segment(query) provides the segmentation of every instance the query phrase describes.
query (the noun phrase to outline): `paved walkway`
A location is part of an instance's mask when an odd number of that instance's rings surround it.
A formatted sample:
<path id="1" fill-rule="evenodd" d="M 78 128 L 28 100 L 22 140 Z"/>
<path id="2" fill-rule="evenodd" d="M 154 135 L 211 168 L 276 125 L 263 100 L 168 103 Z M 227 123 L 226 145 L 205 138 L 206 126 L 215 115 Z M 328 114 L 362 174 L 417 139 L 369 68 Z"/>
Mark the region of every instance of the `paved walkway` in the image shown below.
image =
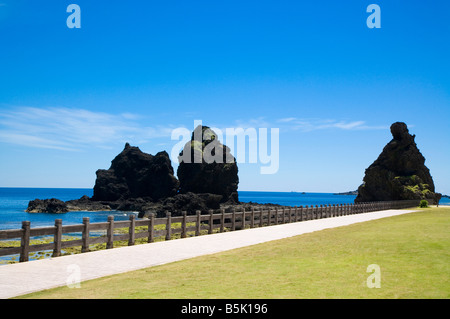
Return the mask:
<path id="1" fill-rule="evenodd" d="M 0 298 L 8 298 L 42 290 L 66 285 L 78 274 L 82 281 L 154 266 L 243 247 L 294 236 L 325 229 L 414 212 L 414 210 L 387 210 L 382 211 L 322 219 L 229 232 L 201 236 L 112 249 L 80 254 L 0 266 Z"/>

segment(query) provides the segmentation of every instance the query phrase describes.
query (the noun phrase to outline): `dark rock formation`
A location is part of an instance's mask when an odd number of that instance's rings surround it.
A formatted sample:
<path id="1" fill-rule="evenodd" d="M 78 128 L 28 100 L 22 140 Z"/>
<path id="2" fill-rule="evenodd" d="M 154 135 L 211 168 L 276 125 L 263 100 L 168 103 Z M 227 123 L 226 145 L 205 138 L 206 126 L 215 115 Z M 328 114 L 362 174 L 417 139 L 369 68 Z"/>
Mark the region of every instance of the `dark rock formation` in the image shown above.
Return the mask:
<path id="1" fill-rule="evenodd" d="M 96 171 L 97 178 L 95 183 L 93 201 L 115 201 L 120 199 L 139 198 L 144 198 L 149 201 L 156 201 L 160 199 L 175 195 L 177 191 L 179 183 L 175 177 L 169 156 L 165 151 L 157 153 L 155 156 L 142 152 L 138 147 L 132 147 L 127 143 L 124 149 L 112 162 L 110 169 Z"/>
<path id="2" fill-rule="evenodd" d="M 198 210 L 206 212 L 210 209 L 219 209 L 222 196 L 208 193 L 196 194 L 191 192 L 184 194 L 178 194 L 174 197 L 170 197 L 162 201 L 161 202 L 161 209 L 173 212 L 177 212 L 186 211 L 190 214 L 194 214 Z"/>
<path id="3" fill-rule="evenodd" d="M 116 209 L 111 207 L 111 203 L 105 202 L 94 201 L 89 197 L 85 195 L 86 196 L 84 196 L 77 200 L 70 200 L 65 202 L 70 212 L 71 211 L 109 211 L 113 209 Z"/>
<path id="4" fill-rule="evenodd" d="M 30 213 L 52 213 L 56 214 L 67 213 L 69 210 L 65 202 L 62 201 L 54 198 L 50 199 L 44 199 L 46 200 L 37 199 L 30 201 L 28 207 L 26 211 Z"/>
<path id="5" fill-rule="evenodd" d="M 410 134 L 405 123 L 397 122 L 391 125 L 391 131 L 393 138 L 384 148 L 376 161 L 366 169 L 364 182 L 358 189 L 359 194 L 355 200 L 357 202 L 421 199 L 425 199 L 433 201 L 439 201 L 442 195 L 435 192 L 435 188 L 433 180 L 428 169 L 425 165 L 425 159 L 417 147 L 415 140 L 415 135 Z"/>
<path id="6" fill-rule="evenodd" d="M 130 146 L 127 142 L 123 151 L 113 159 L 109 170 L 97 170 L 97 176 L 92 199 L 87 196 L 65 202 L 56 199 L 46 200 L 37 200 L 29 202 L 28 212 L 46 212 L 89 211 L 104 211 L 115 210 L 140 212 L 140 216 L 148 215 L 148 213 L 155 213 L 158 217 L 165 216 L 165 211 L 170 211 L 174 216 L 181 215 L 181 211 L 186 211 L 190 214 L 195 214 L 197 210 L 207 212 L 212 209 L 220 209 L 222 203 L 234 204 L 238 201 L 237 190 L 237 166 L 227 147 L 211 140 L 212 133 L 207 131 L 209 138 L 199 149 L 193 141 L 194 149 L 203 153 L 207 145 L 219 147 L 208 151 L 214 155 L 216 150 L 223 151 L 224 163 L 215 163 L 209 164 L 201 162 L 190 167 L 183 166 L 179 171 L 183 184 L 182 193 L 178 194 L 179 182 L 175 177 L 168 154 L 164 151 L 153 156 L 142 152 L 139 148 Z M 226 163 L 226 156 L 231 156 L 232 163 Z"/>
<path id="7" fill-rule="evenodd" d="M 191 140 L 186 144 L 179 157 L 179 165 L 177 173 L 180 183 L 180 193 L 185 194 L 190 192 L 198 194 L 201 193 L 209 193 L 222 196 L 221 202 L 231 201 L 238 204 L 238 195 L 237 190 L 239 181 L 238 174 L 238 169 L 235 158 L 232 156 L 228 147 L 220 143 L 215 132 L 208 127 L 199 125 L 192 134 Z"/>

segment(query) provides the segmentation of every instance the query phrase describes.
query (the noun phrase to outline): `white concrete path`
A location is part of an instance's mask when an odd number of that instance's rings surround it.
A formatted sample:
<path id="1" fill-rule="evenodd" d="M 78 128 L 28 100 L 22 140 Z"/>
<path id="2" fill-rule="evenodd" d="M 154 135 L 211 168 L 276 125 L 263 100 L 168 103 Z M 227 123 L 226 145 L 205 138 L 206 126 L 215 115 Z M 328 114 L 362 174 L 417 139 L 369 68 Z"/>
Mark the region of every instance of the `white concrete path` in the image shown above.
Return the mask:
<path id="1" fill-rule="evenodd" d="M 229 232 L 187 238 L 98 251 L 80 254 L 0 266 L 0 298 L 4 299 L 29 293 L 65 285 L 76 275 L 78 269 L 82 281 L 154 266 L 243 247 L 331 228 L 414 212 L 414 210 L 387 210 L 382 211 L 307 221 Z"/>

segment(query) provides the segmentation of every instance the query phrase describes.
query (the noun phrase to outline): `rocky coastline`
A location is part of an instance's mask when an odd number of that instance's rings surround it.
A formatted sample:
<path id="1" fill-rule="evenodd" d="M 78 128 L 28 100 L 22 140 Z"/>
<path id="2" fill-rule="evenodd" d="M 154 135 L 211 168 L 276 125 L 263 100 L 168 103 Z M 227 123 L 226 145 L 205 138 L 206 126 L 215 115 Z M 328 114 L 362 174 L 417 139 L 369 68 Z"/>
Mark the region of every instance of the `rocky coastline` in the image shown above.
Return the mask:
<path id="1" fill-rule="evenodd" d="M 230 153 L 230 149 L 219 142 L 216 133 L 207 126 L 199 126 L 193 131 L 191 141 L 187 142 L 179 157 L 179 165 L 176 178 L 168 153 L 163 151 L 153 155 L 142 152 L 139 148 L 126 143 L 124 150 L 112 160 L 110 168 L 106 170 L 102 169 L 97 170 L 93 198 L 86 196 L 65 202 L 58 199 L 36 199 L 29 202 L 26 212 L 33 213 L 47 213 L 62 214 L 71 211 L 128 211 L 139 212 L 139 217 L 146 217 L 152 212 L 158 217 L 165 217 L 165 212 L 170 211 L 174 216 L 181 215 L 184 210 L 189 214 L 194 214 L 198 211 L 205 213 L 211 210 L 217 211 L 223 209 L 227 212 L 254 207 L 281 207 L 281 205 L 273 204 L 239 203 L 237 190 L 239 181 L 236 160 Z M 203 155 L 207 152 L 215 152 L 223 154 L 223 161 L 206 163 Z M 194 161 L 195 158 L 201 158 L 201 161 Z"/>
<path id="2" fill-rule="evenodd" d="M 125 149 L 112 160 L 110 169 L 97 169 L 93 197 L 84 196 L 80 198 L 64 202 L 55 198 L 42 200 L 38 199 L 29 202 L 27 213 L 66 213 L 70 211 L 128 211 L 139 212 L 139 217 L 147 217 L 151 212 L 162 218 L 168 210 L 175 216 L 181 215 L 184 210 L 189 214 L 194 214 L 198 211 L 206 213 L 212 210 L 216 212 L 223 209 L 229 213 L 234 207 L 238 210 L 254 207 L 283 207 L 275 204 L 240 203 L 237 190 L 239 181 L 237 164 L 228 147 L 220 143 L 215 132 L 208 127 L 199 125 L 192 134 L 191 140 L 186 143 L 178 158 L 179 164 L 176 177 L 167 152 L 163 151 L 153 155 L 142 152 L 139 148 L 126 143 Z M 343 195 L 357 195 L 355 202 L 388 201 L 395 200 L 426 199 L 435 203 L 439 202 L 441 194 L 435 192 L 433 180 L 422 156 L 415 142 L 415 135 L 410 135 L 406 123 L 398 122 L 391 125 L 392 139 L 384 148 L 377 160 L 366 169 L 364 183 L 355 191 L 336 194 Z M 205 160 L 213 157 L 215 161 Z"/>

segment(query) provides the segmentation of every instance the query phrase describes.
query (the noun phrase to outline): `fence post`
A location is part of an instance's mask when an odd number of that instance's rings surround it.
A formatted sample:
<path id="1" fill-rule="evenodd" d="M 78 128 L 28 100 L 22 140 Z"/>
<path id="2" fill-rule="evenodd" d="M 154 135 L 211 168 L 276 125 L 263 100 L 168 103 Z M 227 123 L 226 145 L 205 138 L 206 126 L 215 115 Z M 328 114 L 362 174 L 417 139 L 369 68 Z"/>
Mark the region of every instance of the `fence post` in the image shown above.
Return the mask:
<path id="1" fill-rule="evenodd" d="M 166 215 L 166 233 L 165 240 L 170 240 L 171 238 L 172 231 L 171 230 L 171 212 L 166 211 L 165 213 Z"/>
<path id="2" fill-rule="evenodd" d="M 225 218 L 225 210 L 223 207 L 221 210 L 221 219 L 220 232 L 224 232 Z"/>
<path id="3" fill-rule="evenodd" d="M 255 224 L 254 226 L 254 220 L 255 216 L 254 207 L 252 207 L 251 210 L 251 222 L 250 227 L 253 228 L 254 228 Z"/>
<path id="4" fill-rule="evenodd" d="M 288 208 L 289 214 L 288 219 L 288 223 L 291 223 L 292 221 L 292 208 L 290 208 L 292 207 Z"/>
<path id="5" fill-rule="evenodd" d="M 23 221 L 22 224 L 22 228 L 23 232 L 21 240 L 21 245 L 20 262 L 24 262 L 28 261 L 29 257 L 28 258 L 29 254 L 30 232 L 30 221 Z"/>
<path id="6" fill-rule="evenodd" d="M 236 217 L 236 210 L 237 209 L 233 208 L 232 215 L 232 229 L 230 230 L 235 231 Z"/>
<path id="7" fill-rule="evenodd" d="M 90 218 L 88 217 L 83 217 L 83 226 L 84 224 L 82 235 L 82 246 L 81 251 L 82 253 L 89 252 L 89 246 L 90 226 Z M 55 227 L 56 225 L 56 219 L 55 221 Z M 56 249 L 58 248 L 56 247 L 55 247 Z"/>
<path id="8" fill-rule="evenodd" d="M 245 208 L 243 208 L 242 215 L 242 229 L 245 229 L 245 223 L 246 213 Z"/>
<path id="9" fill-rule="evenodd" d="M 108 216 L 108 223 L 109 223 L 107 231 L 107 240 L 106 249 L 112 249 L 114 240 L 113 241 L 114 231 L 114 216 Z"/>
<path id="10" fill-rule="evenodd" d="M 148 243 L 150 243 L 154 242 L 154 213 L 150 213 L 149 217 L 149 221 L 148 232 L 149 233 L 148 238 Z"/>
<path id="11" fill-rule="evenodd" d="M 299 208 L 300 212 L 299 214 L 300 216 L 300 221 L 303 221 L 303 208 L 302 204 Z"/>
<path id="12" fill-rule="evenodd" d="M 61 254 L 62 231 L 62 219 L 55 219 L 55 224 L 54 243 L 54 248 L 53 252 L 52 257 L 59 257 Z"/>
<path id="13" fill-rule="evenodd" d="M 181 228 L 181 238 L 186 238 L 187 236 L 187 213 L 186 211 L 182 211 L 182 216 L 183 216 Z"/>
<path id="14" fill-rule="evenodd" d="M 260 218 L 259 227 L 263 227 L 263 209 L 261 206 L 260 209 L 259 214 Z"/>
<path id="15" fill-rule="evenodd" d="M 129 232 L 129 239 L 128 246 L 131 246 L 135 244 L 135 217 L 137 217 L 133 214 L 132 213 L 129 217 L 130 221 Z"/>
<path id="16" fill-rule="evenodd" d="M 212 234 L 213 232 L 213 211 L 211 210 L 209 210 L 209 225 L 208 234 Z"/>
<path id="17" fill-rule="evenodd" d="M 200 235 L 201 221 L 201 211 L 199 210 L 196 211 L 197 215 L 196 228 L 195 236 L 199 236 Z"/>

